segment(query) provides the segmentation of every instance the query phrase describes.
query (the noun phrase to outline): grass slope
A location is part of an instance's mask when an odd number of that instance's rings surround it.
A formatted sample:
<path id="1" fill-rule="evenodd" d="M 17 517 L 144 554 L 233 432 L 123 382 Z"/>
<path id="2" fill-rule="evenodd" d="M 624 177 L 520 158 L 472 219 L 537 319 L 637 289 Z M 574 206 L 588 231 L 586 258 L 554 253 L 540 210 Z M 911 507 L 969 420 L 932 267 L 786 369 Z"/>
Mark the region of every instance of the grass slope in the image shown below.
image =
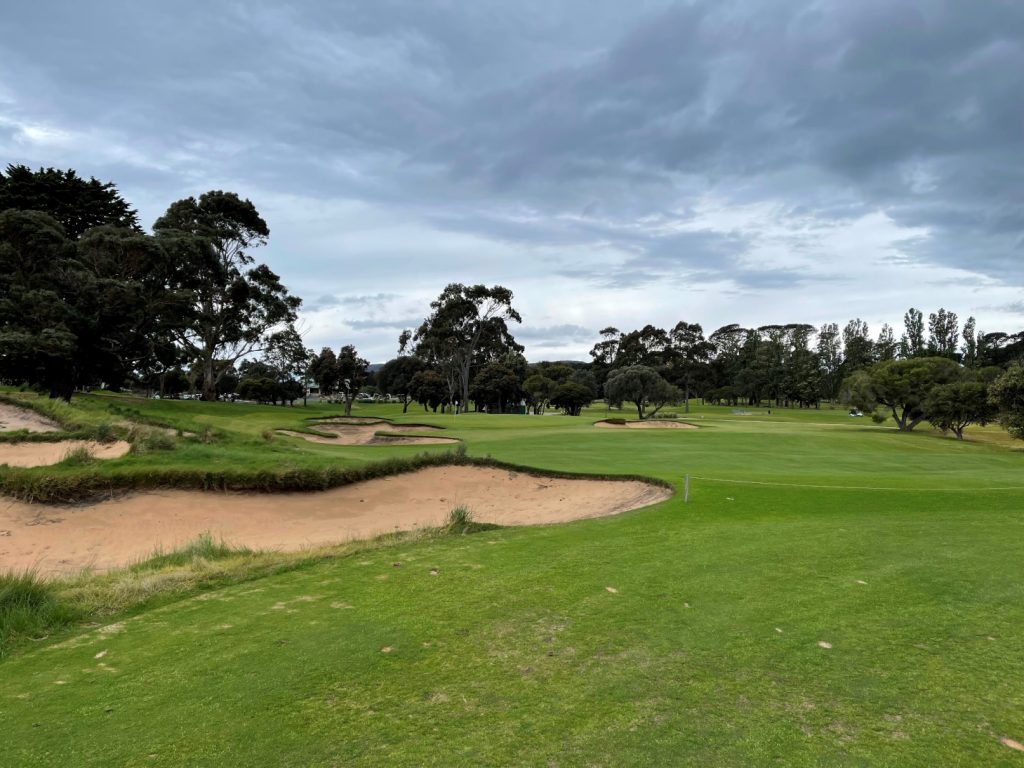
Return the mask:
<path id="1" fill-rule="evenodd" d="M 1024 757 L 999 739 L 1024 740 L 1024 633 L 1023 455 L 981 441 L 960 443 L 927 433 L 900 435 L 833 411 L 735 415 L 727 408 L 699 408 L 688 418 L 702 430 L 598 430 L 591 426 L 603 409 L 580 417 L 436 416 L 383 407 L 361 413 L 445 426 L 475 454 L 556 471 L 650 475 L 678 484 L 685 473 L 693 476 L 689 506 L 680 497 L 636 513 L 560 526 L 501 530 L 375 546 L 132 614 L 119 622 L 65 635 L 0 661 L 0 722 L 5 723 L 5 758 L 15 765 L 764 765 L 1020 765 Z M 271 466 L 280 449 L 299 467 L 339 461 L 360 465 L 401 448 L 319 446 L 281 438 L 268 443 L 259 436 L 267 429 L 301 426 L 310 410 L 163 402 L 132 405 L 151 418 L 220 431 L 220 442 L 124 458 L 86 471 L 132 472 L 147 461 L 220 461 L 218 446 L 256 467 Z M 103 409 L 99 397 L 81 407 Z"/>

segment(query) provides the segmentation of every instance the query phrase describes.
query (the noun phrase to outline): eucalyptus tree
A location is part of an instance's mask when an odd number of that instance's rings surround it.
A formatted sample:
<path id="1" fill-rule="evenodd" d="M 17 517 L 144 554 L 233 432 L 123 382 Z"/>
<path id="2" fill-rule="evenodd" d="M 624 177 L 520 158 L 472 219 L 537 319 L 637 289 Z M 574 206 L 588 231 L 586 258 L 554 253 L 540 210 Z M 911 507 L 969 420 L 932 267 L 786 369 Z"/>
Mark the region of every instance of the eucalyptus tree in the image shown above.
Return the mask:
<path id="1" fill-rule="evenodd" d="M 881 361 L 895 359 L 899 353 L 899 342 L 895 339 L 894 330 L 888 323 L 884 323 L 874 344 L 874 357 L 876 361 Z"/>
<path id="2" fill-rule="evenodd" d="M 369 363 L 366 359 L 359 357 L 357 350 L 353 345 L 345 345 L 340 349 L 336 359 L 338 382 L 338 391 L 342 394 L 344 405 L 344 414 L 350 417 L 353 402 L 367 379 L 368 375 Z"/>
<path id="3" fill-rule="evenodd" d="M 904 315 L 904 323 L 905 331 L 900 344 L 900 357 L 907 358 L 923 355 L 925 351 L 924 328 L 923 313 L 915 308 L 910 307 Z"/>
<path id="4" fill-rule="evenodd" d="M 252 203 L 231 192 L 210 191 L 197 198 L 190 197 L 173 203 L 153 227 L 156 237 L 172 256 L 175 269 L 171 277 L 171 287 L 179 298 L 179 318 L 175 326 L 175 339 L 188 356 L 201 366 L 203 399 L 215 400 L 219 373 L 215 360 L 234 362 L 268 347 L 274 335 L 294 323 L 301 300 L 289 294 L 277 275 L 264 264 L 256 264 L 249 251 L 265 244 L 269 235 L 269 228 Z"/>
<path id="5" fill-rule="evenodd" d="M 968 367 L 976 367 L 978 364 L 978 341 L 979 335 L 976 329 L 976 319 L 971 315 L 965 322 L 962 331 L 963 346 L 961 352 L 961 359 L 964 365 Z"/>
<path id="6" fill-rule="evenodd" d="M 820 365 L 822 393 L 825 398 L 831 402 L 835 402 L 839 393 L 839 388 L 842 380 L 841 369 L 843 360 L 841 338 L 837 323 L 828 323 L 821 326 L 818 332 L 817 345 L 818 360 Z"/>
<path id="7" fill-rule="evenodd" d="M 672 381 L 683 390 L 684 411 L 688 413 L 690 396 L 698 382 L 707 377 L 709 365 L 715 346 L 705 338 L 701 324 L 679 321 L 669 332 L 670 349 L 669 368 Z"/>
<path id="8" fill-rule="evenodd" d="M 477 360 L 478 349 L 485 345 L 497 351 L 508 350 L 522 351 L 508 328 L 508 322 L 521 323 L 521 315 L 512 307 L 513 295 L 511 290 L 498 285 L 489 288 L 483 285 L 467 285 L 453 283 L 448 285 L 436 300 L 431 303 L 431 313 L 416 330 L 405 330 L 399 337 L 400 353 L 410 352 L 436 368 L 445 380 L 449 402 L 459 401 L 459 408 L 464 408 L 468 401 L 472 368 Z"/>
<path id="9" fill-rule="evenodd" d="M 956 313 L 940 308 L 938 311 L 929 315 L 929 337 L 927 347 L 929 355 L 953 358 L 957 355 L 958 339 L 958 318 Z"/>

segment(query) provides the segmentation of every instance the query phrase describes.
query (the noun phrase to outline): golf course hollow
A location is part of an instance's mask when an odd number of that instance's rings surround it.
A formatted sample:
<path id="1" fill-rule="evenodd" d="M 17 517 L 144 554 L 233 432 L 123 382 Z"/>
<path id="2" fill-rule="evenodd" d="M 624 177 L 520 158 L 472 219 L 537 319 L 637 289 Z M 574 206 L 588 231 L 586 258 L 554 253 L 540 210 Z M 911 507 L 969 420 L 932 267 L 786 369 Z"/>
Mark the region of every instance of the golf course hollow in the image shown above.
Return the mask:
<path id="1" fill-rule="evenodd" d="M 698 429 L 699 427 L 685 422 L 661 420 L 659 421 L 628 421 L 621 423 L 605 420 L 595 422 L 595 426 L 599 428 L 627 429 Z"/>
<path id="2" fill-rule="evenodd" d="M 397 425 L 384 421 L 356 423 L 332 421 L 317 423 L 314 428 L 320 432 L 335 434 L 334 438 L 287 430 L 277 430 L 281 434 L 296 437 L 315 443 L 333 445 L 404 445 L 427 444 L 447 444 L 460 442 L 454 438 L 413 436 L 407 432 L 421 430 L 439 430 L 444 428 L 424 425 Z"/>
<path id="3" fill-rule="evenodd" d="M 657 503 L 671 497 L 669 488 L 637 480 L 600 480 L 546 477 L 494 468 L 450 466 L 434 467 L 322 491 L 278 494 L 173 490 L 137 493 L 88 505 L 52 506 L 0 499 L 0 564 L 17 572 L 30 568 L 44 574 L 75 572 L 83 568 L 109 569 L 145 559 L 159 549 L 170 550 L 206 533 L 229 544 L 263 550 L 300 550 L 388 533 L 443 525 L 452 508 L 466 506 L 476 521 L 511 526 L 551 524 L 612 515 Z"/>
<path id="4" fill-rule="evenodd" d="M 130 443 L 123 441 L 105 443 L 83 440 L 64 440 L 55 442 L 34 442 L 0 443 L 0 465 L 6 464 L 15 467 L 33 467 L 53 465 L 64 459 L 70 453 L 84 447 L 93 459 L 110 459 L 122 457 L 130 451 Z"/>
<path id="5" fill-rule="evenodd" d="M 0 403 L 0 432 L 16 431 L 25 430 L 31 432 L 54 432 L 60 429 L 59 425 L 53 421 L 42 416 L 31 410 L 6 403 Z"/>

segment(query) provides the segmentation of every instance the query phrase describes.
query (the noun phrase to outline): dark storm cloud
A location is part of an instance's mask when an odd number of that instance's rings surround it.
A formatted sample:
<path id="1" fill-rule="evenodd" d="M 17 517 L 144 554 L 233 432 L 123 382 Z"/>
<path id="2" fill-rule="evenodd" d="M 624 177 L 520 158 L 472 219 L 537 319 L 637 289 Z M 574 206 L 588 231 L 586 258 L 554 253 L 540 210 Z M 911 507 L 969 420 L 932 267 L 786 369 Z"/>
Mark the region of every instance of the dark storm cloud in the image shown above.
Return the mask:
<path id="1" fill-rule="evenodd" d="M 691 288 L 730 281 L 742 291 L 843 283 L 832 268 L 806 269 L 777 255 L 809 251 L 806 230 L 848 224 L 879 211 L 913 234 L 894 242 L 890 260 L 967 269 L 1012 286 L 1024 280 L 1024 102 L 1019 81 L 1024 65 L 1024 4 L 994 0 L 789 1 L 504 3 L 336 2 L 211 4 L 192 0 L 172 5 L 38 1 L 7 10 L 0 50 L 0 145 L 13 160 L 71 164 L 137 192 L 147 220 L 177 197 L 217 186 L 236 189 L 258 201 L 274 193 L 295 201 L 277 216 L 305 213 L 304 201 L 357 201 L 403 224 L 412 223 L 444 236 L 469 236 L 523 250 L 542 249 L 548 271 L 599 287 L 626 287 L 684 279 Z M 377 296 L 365 281 L 366 305 L 346 297 L 346 279 L 379 273 L 378 285 L 393 278 L 394 260 L 362 260 L 339 223 L 337 246 L 317 269 L 325 275 L 309 308 L 375 309 L 402 294 Z M 709 221 L 706 200 L 724 208 L 772 203 L 761 218 Z M 411 275 L 436 283 L 440 256 L 411 261 Z M 386 247 L 420 253 L 426 239 Z M 331 278 L 331 258 L 347 264 Z M 303 242 L 288 247 L 301 259 Z"/>

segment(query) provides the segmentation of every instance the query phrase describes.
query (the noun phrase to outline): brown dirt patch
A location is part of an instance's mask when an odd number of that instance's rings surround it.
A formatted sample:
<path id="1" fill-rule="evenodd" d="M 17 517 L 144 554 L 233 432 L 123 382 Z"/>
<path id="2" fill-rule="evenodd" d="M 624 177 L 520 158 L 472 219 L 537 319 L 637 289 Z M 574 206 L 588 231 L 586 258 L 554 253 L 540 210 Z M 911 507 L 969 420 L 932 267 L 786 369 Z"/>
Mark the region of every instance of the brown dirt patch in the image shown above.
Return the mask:
<path id="1" fill-rule="evenodd" d="M 440 428 L 421 426 L 400 426 L 385 422 L 362 424 L 341 423 L 333 421 L 320 423 L 315 426 L 316 431 L 337 435 L 332 438 L 285 430 L 278 430 L 279 433 L 303 439 L 310 442 L 333 445 L 400 445 L 423 444 L 447 444 L 460 442 L 456 439 L 439 437 L 418 437 L 407 434 L 411 432 L 426 431 Z"/>
<path id="2" fill-rule="evenodd" d="M 173 491 L 139 493 L 89 505 L 57 507 L 0 499 L 0 528 L 10 530 L 12 536 L 0 538 L 0 563 L 11 569 L 37 568 L 42 573 L 70 572 L 85 567 L 104 569 L 137 561 L 152 554 L 157 547 L 172 548 L 207 532 L 230 543 L 260 549 L 293 550 L 370 537 L 383 533 L 442 525 L 453 506 L 467 505 L 477 521 L 509 525 L 536 525 L 611 515 L 659 502 L 671 496 L 668 489 L 638 481 L 558 479 L 479 467 L 438 467 L 319 492 L 274 494 Z M 41 516 L 47 516 L 46 525 L 38 524 Z"/>
<path id="3" fill-rule="evenodd" d="M 28 409 L 15 406 L 5 403 L 0 403 L 0 432 L 24 430 L 32 432 L 52 432 L 61 429 L 58 424 Z"/>
<path id="4" fill-rule="evenodd" d="M 608 421 L 599 421 L 594 424 L 597 428 L 633 429 L 699 429 L 696 425 L 681 422 L 662 420 L 653 420 L 649 421 L 628 421 L 624 424 L 615 423 Z"/>
<path id="5" fill-rule="evenodd" d="M 66 440 L 57 442 L 40 442 L 0 443 L 0 465 L 5 464 L 18 467 L 32 467 L 52 465 L 62 460 L 70 451 L 83 447 L 87 448 L 92 456 L 97 459 L 111 459 L 120 457 L 128 453 L 130 446 L 126 441 L 117 441 L 110 443 L 102 443 L 80 440 Z"/>

